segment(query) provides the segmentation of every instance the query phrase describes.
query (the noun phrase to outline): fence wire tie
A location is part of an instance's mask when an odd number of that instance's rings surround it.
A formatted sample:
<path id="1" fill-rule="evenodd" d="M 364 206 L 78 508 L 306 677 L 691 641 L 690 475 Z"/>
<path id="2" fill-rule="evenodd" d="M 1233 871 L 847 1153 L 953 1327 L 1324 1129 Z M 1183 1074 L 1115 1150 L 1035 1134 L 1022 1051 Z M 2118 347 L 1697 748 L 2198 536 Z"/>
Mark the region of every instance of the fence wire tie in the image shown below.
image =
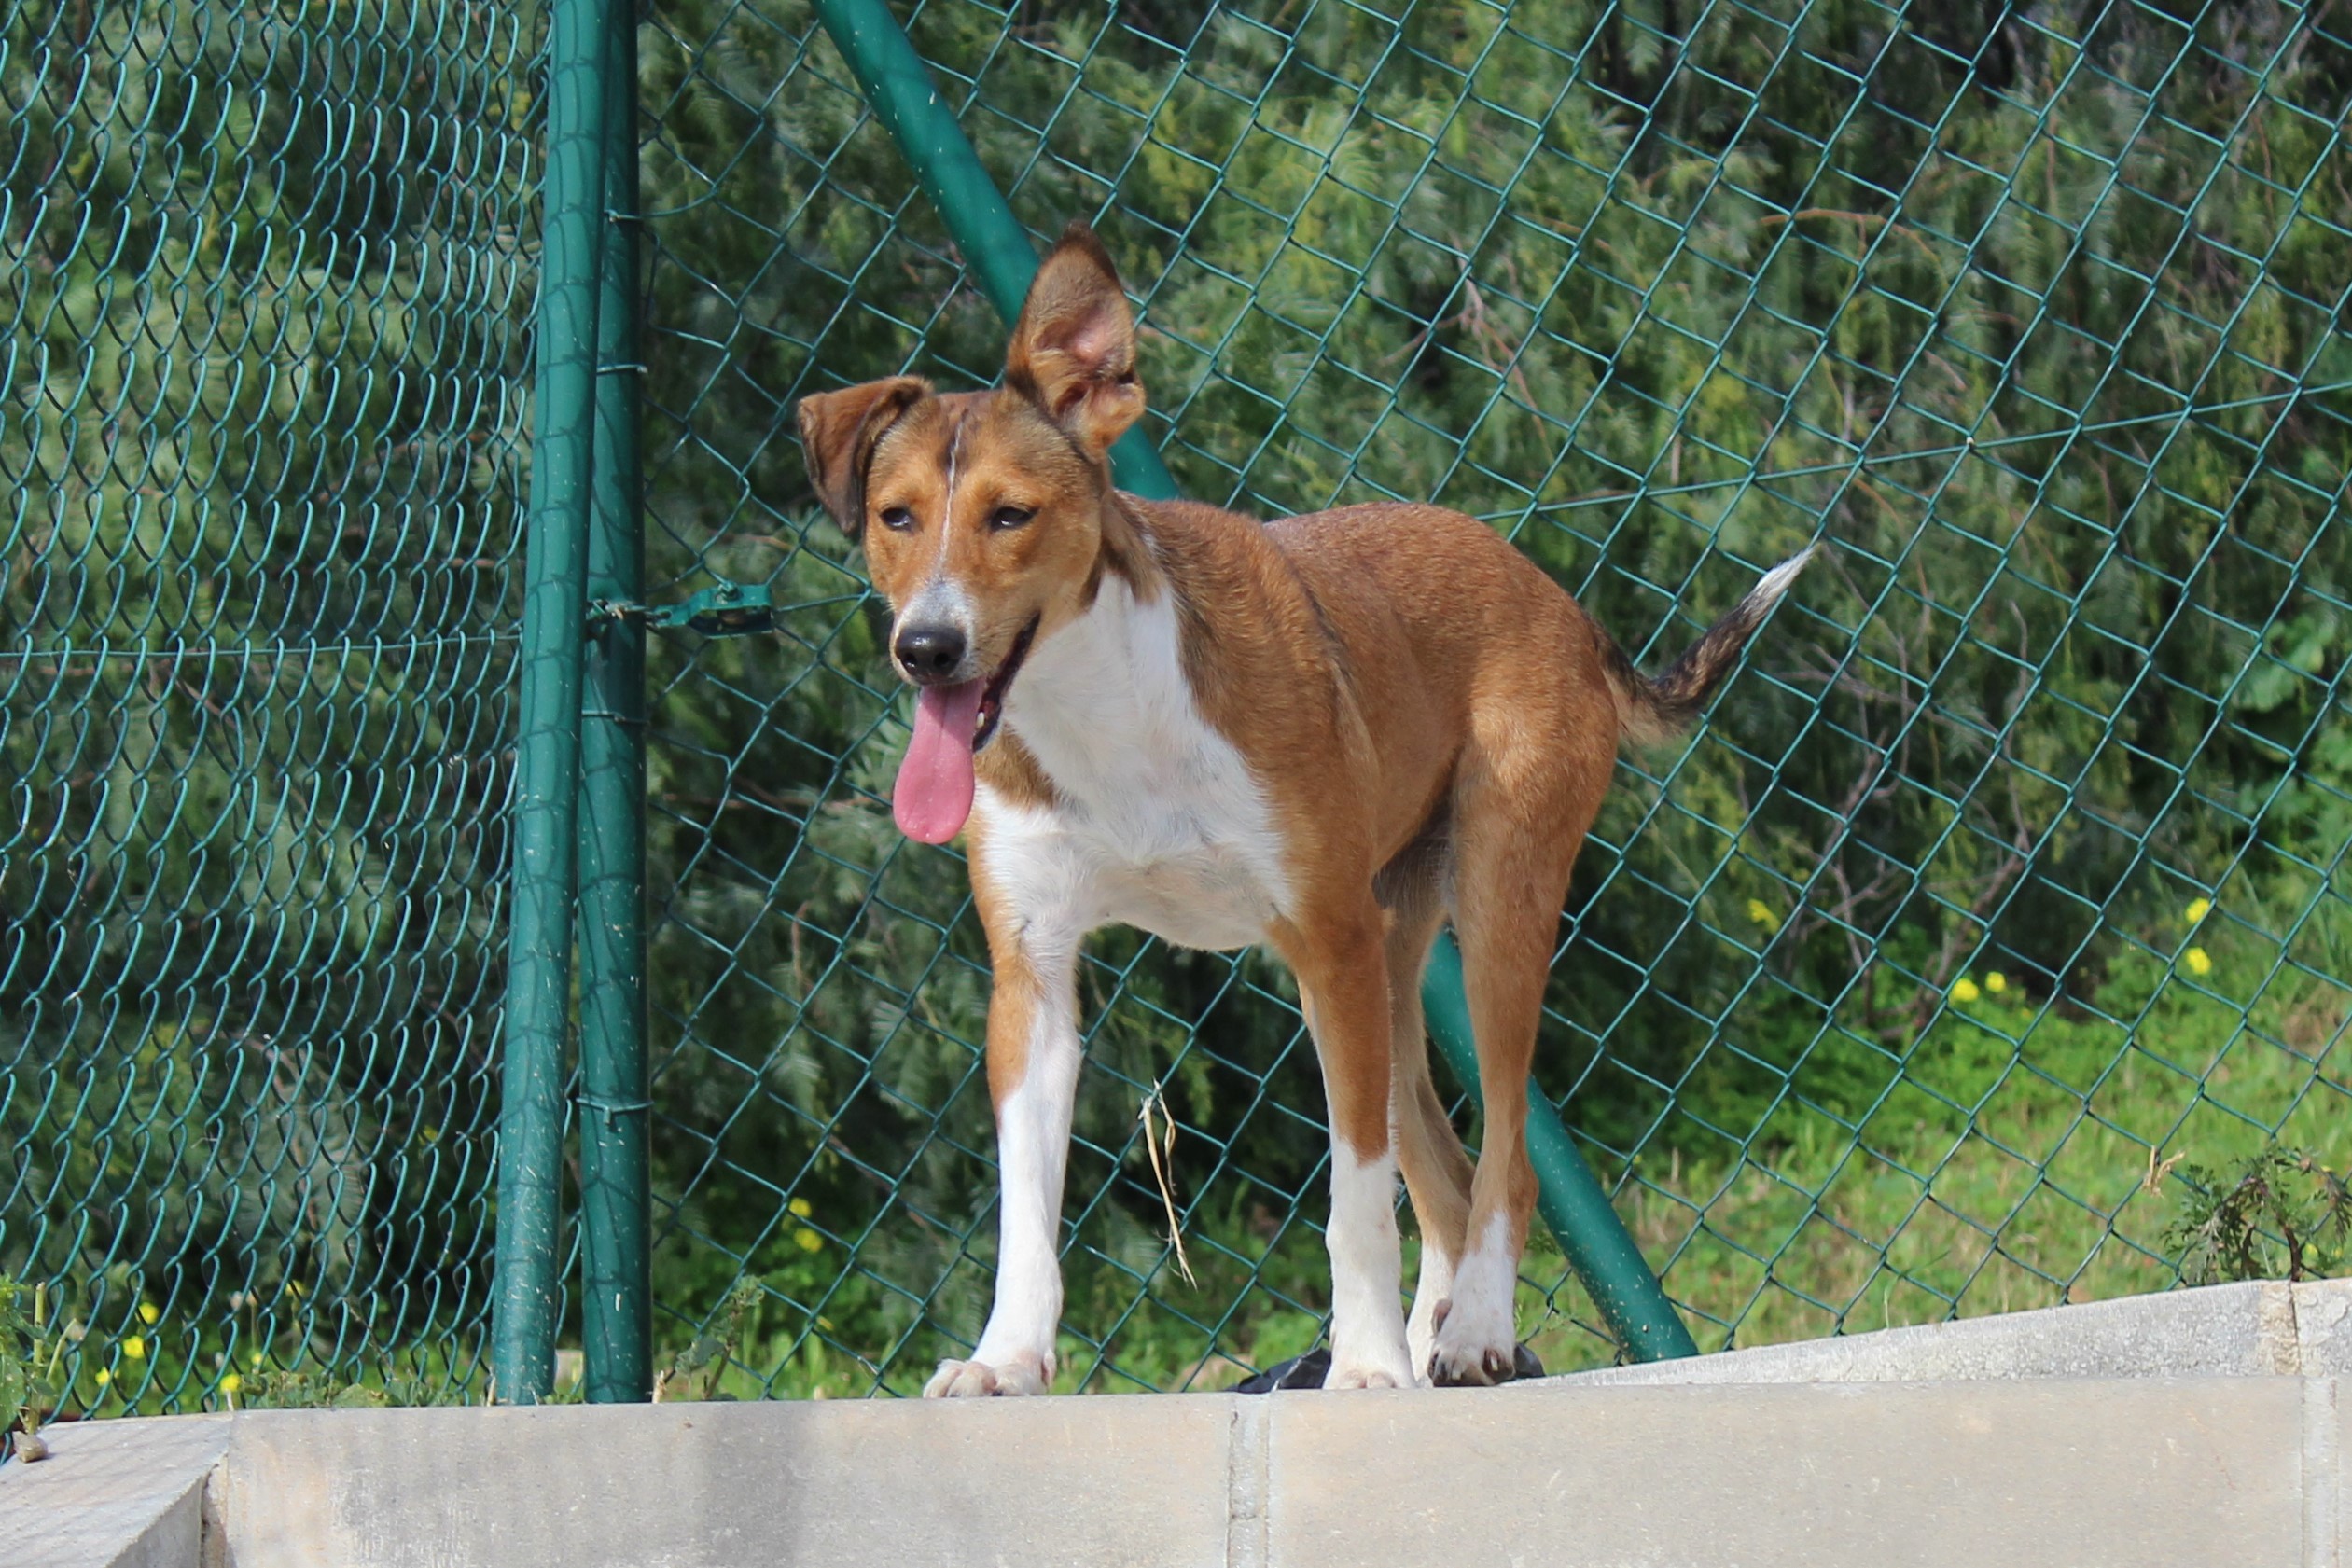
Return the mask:
<path id="1" fill-rule="evenodd" d="M 1190 1267 L 1170 1180 L 1176 1127 L 1172 1114 L 1167 1112 L 1163 1100 L 1164 1080 L 1155 1083 L 1144 1098 L 1138 1112 L 1144 1141 L 1168 1223 L 1170 1240 L 1180 1274 L 1189 1287 L 1197 1288 L 1197 1282 Z M 1155 1137 L 1152 1108 L 1156 1103 L 1165 1122 L 1165 1166 L 1161 1147 Z"/>
<path id="2" fill-rule="evenodd" d="M 576 1104 L 583 1108 L 594 1111 L 609 1118 L 623 1115 L 650 1111 L 652 1103 L 649 1099 L 622 1099 L 583 1092 L 577 1092 L 573 1098 Z"/>

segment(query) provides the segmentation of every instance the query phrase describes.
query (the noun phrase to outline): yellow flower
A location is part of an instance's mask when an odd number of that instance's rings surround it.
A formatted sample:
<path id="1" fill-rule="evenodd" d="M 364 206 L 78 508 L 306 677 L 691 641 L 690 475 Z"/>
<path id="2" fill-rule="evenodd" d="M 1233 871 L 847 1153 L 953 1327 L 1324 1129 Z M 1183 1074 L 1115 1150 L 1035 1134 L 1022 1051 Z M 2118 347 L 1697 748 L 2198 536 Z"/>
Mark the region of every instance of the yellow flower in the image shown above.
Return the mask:
<path id="1" fill-rule="evenodd" d="M 261 1350 L 256 1350 L 249 1354 L 248 1361 L 248 1366 L 254 1369 L 258 1370 L 264 1366 L 265 1354 Z"/>
<path id="2" fill-rule="evenodd" d="M 111 1374 L 106 1368 L 99 1368 L 94 1375 L 94 1381 L 97 1387 L 104 1389 L 111 1383 Z"/>
<path id="3" fill-rule="evenodd" d="M 132 1335 L 123 1340 L 121 1348 L 124 1358 L 132 1361 L 144 1360 L 147 1352 L 143 1336 Z"/>
<path id="4" fill-rule="evenodd" d="M 221 1393 L 228 1395 L 234 1395 L 242 1390 L 242 1379 L 240 1374 L 231 1371 L 225 1374 L 219 1381 L 218 1386 Z"/>
<path id="5" fill-rule="evenodd" d="M 2005 977 L 2002 973 L 1996 971 L 1987 974 L 1983 983 L 1983 989 L 1986 992 L 1997 995 L 2005 992 L 2008 984 Z"/>
<path id="6" fill-rule="evenodd" d="M 1964 976 L 1951 988 L 1950 995 L 1955 1002 L 1967 1003 L 1976 1001 L 1981 993 L 1978 985 L 1971 979 Z"/>
<path id="7" fill-rule="evenodd" d="M 160 1310 L 151 1302 L 143 1302 L 138 1309 L 138 1316 L 145 1325 L 153 1325 L 160 1320 Z"/>
<path id="8" fill-rule="evenodd" d="M 790 1200 L 787 1206 L 790 1214 L 796 1216 L 805 1218 L 812 1214 L 813 1209 L 810 1200 L 796 1197 Z"/>
<path id="9" fill-rule="evenodd" d="M 2200 947 L 2191 947 L 2185 951 L 2184 958 L 2186 965 L 2192 974 L 2201 978 L 2209 974 L 2213 967 L 2213 962 L 2207 953 Z"/>
<path id="10" fill-rule="evenodd" d="M 1747 911 L 1751 921 L 1767 930 L 1776 929 L 1778 921 L 1774 911 L 1762 900 L 1751 898 L 1747 903 Z"/>
<path id="11" fill-rule="evenodd" d="M 803 1251 L 814 1254 L 821 1250 L 824 1244 L 822 1237 L 814 1230 L 803 1228 L 797 1232 L 795 1238 L 796 1242 Z"/>
<path id="12" fill-rule="evenodd" d="M 2185 923 L 2192 926 L 2204 920 L 2210 911 L 2211 906 L 2209 899 L 2200 896 L 2188 905 L 2184 913 Z"/>

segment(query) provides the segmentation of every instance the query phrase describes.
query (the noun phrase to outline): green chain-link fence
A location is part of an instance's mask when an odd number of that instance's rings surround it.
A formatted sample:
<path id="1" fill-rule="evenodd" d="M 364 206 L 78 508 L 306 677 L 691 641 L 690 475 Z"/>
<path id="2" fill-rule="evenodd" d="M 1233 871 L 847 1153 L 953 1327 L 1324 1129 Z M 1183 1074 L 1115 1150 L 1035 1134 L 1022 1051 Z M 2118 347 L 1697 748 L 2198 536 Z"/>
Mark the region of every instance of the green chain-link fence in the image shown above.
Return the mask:
<path id="1" fill-rule="evenodd" d="M 2165 1287 L 2164 1161 L 2239 1153 L 2275 1132 L 2346 1159 L 2345 912 L 2334 877 L 2352 819 L 2352 736 L 2339 715 L 2352 349 L 2336 325 L 2352 212 L 2341 121 L 2352 91 L 2352 21 L 2323 7 L 1619 3 L 923 4 L 898 13 L 986 166 L 1035 237 L 1094 219 L 1142 303 L 1150 435 L 1187 493 L 1269 514 L 1384 496 L 1435 498 L 1491 519 L 1653 659 L 1810 536 L 1836 541 L 1687 751 L 1627 763 L 1567 911 L 1538 1071 L 1705 1349 Z M 644 187 L 651 243 L 649 510 L 657 576 L 771 583 L 785 612 L 781 642 L 667 643 L 654 652 L 656 1274 L 665 1338 L 735 1345 L 741 1392 L 910 1390 L 980 1326 L 995 1227 L 980 1046 L 987 978 L 959 865 L 898 840 L 881 801 L 904 736 L 856 561 L 810 506 L 789 415 L 800 393 L 905 369 L 977 386 L 1000 364 L 1002 325 L 808 5 L 746 0 L 662 7 L 643 35 Z M 1115 932 L 1095 939 L 1083 986 L 1089 1056 L 1069 1195 L 1064 1388 L 1211 1386 L 1308 1343 L 1324 1300 L 1317 1085 L 1287 980 L 1265 959 L 1186 955 Z M 1531 1256 L 1521 1325 L 1555 1367 L 1613 1353 L 1557 1256 Z M 1148 1144 L 1162 1150 L 1191 1278 L 1180 1273 Z"/>
<path id="2" fill-rule="evenodd" d="M 61 1366 L 68 1408 L 188 1408 L 293 1366 L 319 1378 L 391 1380 L 423 1395 L 475 1384 L 490 1291 L 492 1123 L 513 659 L 514 556 L 539 134 L 530 89 L 538 32 L 529 8 L 297 1 L 10 0 L 0 12 L 0 1272 L 44 1284 L 44 1328 L 77 1335 Z"/>
<path id="3" fill-rule="evenodd" d="M 1269 514 L 1383 495 L 1440 500 L 1493 520 L 1652 662 L 1806 538 L 1834 541 L 1687 749 L 1626 761 L 1566 911 L 1538 1075 L 1704 1350 L 2169 1286 L 2176 1157 L 2216 1161 L 2280 1136 L 2347 1161 L 2352 728 L 2343 719 L 2352 345 L 2337 324 L 2352 233 L 2352 18 L 2326 6 L 1257 0 L 1252 5 L 922 2 L 898 13 L 1010 206 L 1037 237 L 1092 217 L 1142 303 L 1149 436 L 1185 493 Z M 953 386 L 992 380 L 1003 326 L 806 0 L 663 0 L 635 28 L 639 224 L 592 136 L 592 0 L 557 0 L 550 69 L 532 8 L 18 1 L 5 9 L 0 457 L 12 486 L 5 593 L 0 1270 L 55 1282 L 83 1326 L 71 1403 L 189 1407 L 253 1362 L 482 1391 L 498 1018 L 510 985 L 533 992 L 532 1049 L 560 1046 L 566 872 L 529 849 L 571 841 L 550 692 L 588 707 L 589 826 L 609 821 L 629 669 L 607 632 L 576 663 L 546 524 L 602 503 L 585 597 L 638 598 L 610 544 L 628 463 L 588 464 L 588 386 L 611 435 L 641 382 L 648 586 L 656 607 L 731 581 L 772 591 L 778 635 L 647 638 L 650 1129 L 631 1084 L 614 901 L 587 906 L 579 1163 L 540 1122 L 508 1223 L 517 1257 L 563 1256 L 556 1184 L 585 1196 L 590 1278 L 630 1271 L 598 1249 L 639 1128 L 650 1132 L 655 1360 L 695 1392 L 905 1393 L 979 1329 L 994 1235 L 992 1139 L 978 1052 L 988 979 L 958 861 L 900 840 L 882 799 L 904 736 L 856 560 L 810 503 L 790 413 L 800 393 L 911 368 Z M 1062 1388 L 1213 1387 L 1313 1341 L 1326 1300 L 1319 1086 L 1287 977 L 1267 958 L 1188 955 L 1114 931 L 1090 946 Z M 531 295 L 551 274 L 592 283 L 603 207 L 645 248 L 642 344 L 616 309 L 541 323 L 532 615 L 518 550 Z M 1604 1321 L 1539 1235 L 1520 1323 L 1554 1368 L 1609 1359 Z M 561 1057 L 525 1053 L 504 1104 L 553 1111 Z M 564 1336 L 604 1332 L 594 1292 L 516 1308 Z M 581 880 L 626 889 L 626 857 L 582 833 Z"/>

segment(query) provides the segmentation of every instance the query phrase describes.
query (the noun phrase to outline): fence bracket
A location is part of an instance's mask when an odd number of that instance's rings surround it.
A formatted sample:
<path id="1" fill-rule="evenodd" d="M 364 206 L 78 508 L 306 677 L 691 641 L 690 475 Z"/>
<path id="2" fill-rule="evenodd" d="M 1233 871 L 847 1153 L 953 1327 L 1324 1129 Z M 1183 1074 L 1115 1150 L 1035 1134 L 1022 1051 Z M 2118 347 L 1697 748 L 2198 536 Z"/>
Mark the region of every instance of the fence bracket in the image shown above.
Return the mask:
<path id="1" fill-rule="evenodd" d="M 590 604 L 586 633 L 592 637 L 613 623 L 633 624 L 657 630 L 689 630 L 708 637 L 753 635 L 773 631 L 777 622 L 770 589 L 762 585 L 725 583 L 699 590 L 676 604 L 655 606 L 626 601 L 598 600 Z"/>

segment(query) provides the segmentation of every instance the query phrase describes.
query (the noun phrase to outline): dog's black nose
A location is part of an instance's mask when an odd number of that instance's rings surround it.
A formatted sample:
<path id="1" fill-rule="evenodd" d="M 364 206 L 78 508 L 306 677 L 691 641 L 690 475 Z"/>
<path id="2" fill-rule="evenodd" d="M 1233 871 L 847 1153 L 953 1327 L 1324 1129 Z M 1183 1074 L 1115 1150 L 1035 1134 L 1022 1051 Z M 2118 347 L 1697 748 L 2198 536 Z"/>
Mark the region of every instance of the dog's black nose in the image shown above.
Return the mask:
<path id="1" fill-rule="evenodd" d="M 932 624 L 910 626 L 898 632 L 894 646 L 897 659 L 912 679 L 920 684 L 935 684 L 947 680 L 962 664 L 968 645 L 964 631 L 951 625 Z"/>

